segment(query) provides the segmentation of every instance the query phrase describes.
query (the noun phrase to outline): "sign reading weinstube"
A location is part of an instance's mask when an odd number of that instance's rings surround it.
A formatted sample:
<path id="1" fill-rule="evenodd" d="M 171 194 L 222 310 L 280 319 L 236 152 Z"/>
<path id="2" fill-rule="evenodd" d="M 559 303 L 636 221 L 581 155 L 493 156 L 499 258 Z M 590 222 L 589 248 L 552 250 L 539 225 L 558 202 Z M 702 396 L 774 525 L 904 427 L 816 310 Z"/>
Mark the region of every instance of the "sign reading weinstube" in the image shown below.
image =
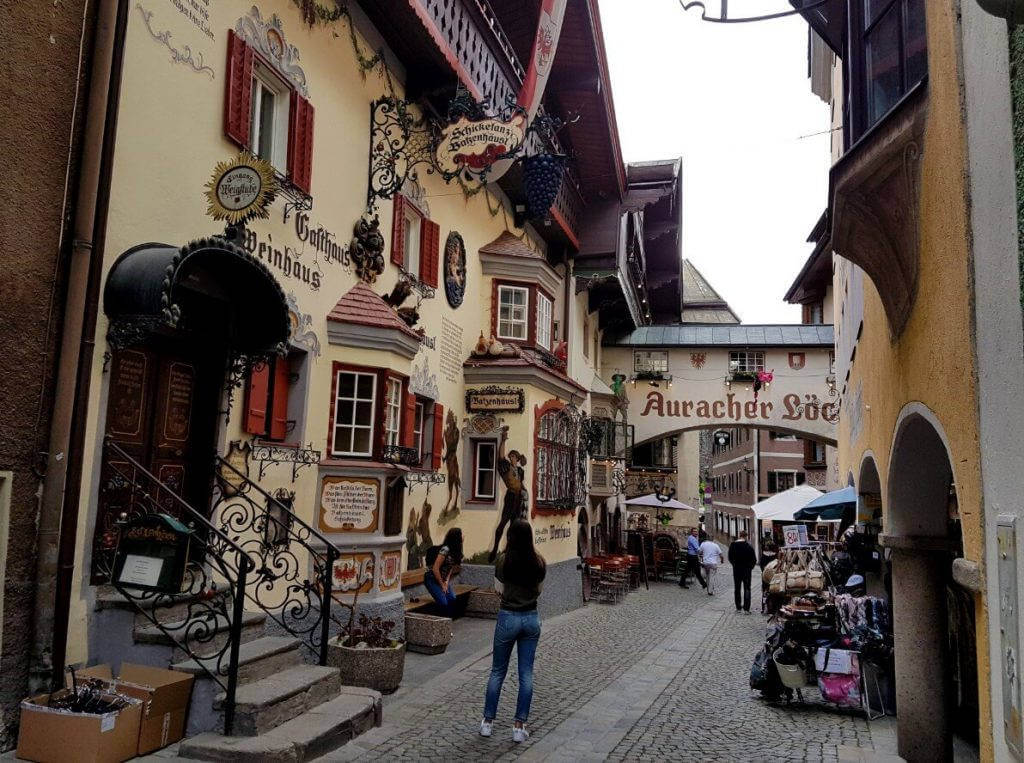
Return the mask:
<path id="1" fill-rule="evenodd" d="M 277 190 L 277 186 L 273 167 L 264 160 L 244 152 L 231 160 L 217 164 L 210 180 L 206 183 L 208 206 L 207 213 L 216 220 L 224 220 L 231 224 L 236 225 L 252 218 L 265 218 L 269 216 L 267 208 L 273 200 Z"/>
<path id="2" fill-rule="evenodd" d="M 444 128 L 436 150 L 436 163 L 444 173 L 454 173 L 463 170 L 481 174 L 502 156 L 511 153 L 523 143 L 525 122 L 523 117 L 517 116 L 508 122 L 497 119 L 470 120 L 464 117 Z"/>

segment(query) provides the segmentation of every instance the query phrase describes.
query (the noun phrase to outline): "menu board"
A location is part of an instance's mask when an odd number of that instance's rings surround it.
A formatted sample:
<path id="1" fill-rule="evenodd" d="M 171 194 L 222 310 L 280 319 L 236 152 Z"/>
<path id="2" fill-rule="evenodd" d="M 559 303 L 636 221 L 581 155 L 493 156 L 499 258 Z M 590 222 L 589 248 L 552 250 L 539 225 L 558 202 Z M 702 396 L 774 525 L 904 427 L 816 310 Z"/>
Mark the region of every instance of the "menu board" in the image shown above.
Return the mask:
<path id="1" fill-rule="evenodd" d="M 321 483 L 319 523 L 321 531 L 330 533 L 337 532 L 349 532 L 366 533 L 375 532 L 378 524 L 379 502 L 379 483 L 378 479 L 338 476 L 324 476 Z"/>
<path id="2" fill-rule="evenodd" d="M 188 440 L 195 372 L 191 365 L 183 362 L 171 362 L 168 369 L 166 403 L 163 432 L 164 443 L 184 443 Z"/>
<path id="3" fill-rule="evenodd" d="M 110 399 L 107 432 L 120 441 L 136 443 L 141 442 L 145 384 L 148 373 L 148 359 L 144 353 L 133 350 L 122 350 L 115 353 L 110 386 Z"/>

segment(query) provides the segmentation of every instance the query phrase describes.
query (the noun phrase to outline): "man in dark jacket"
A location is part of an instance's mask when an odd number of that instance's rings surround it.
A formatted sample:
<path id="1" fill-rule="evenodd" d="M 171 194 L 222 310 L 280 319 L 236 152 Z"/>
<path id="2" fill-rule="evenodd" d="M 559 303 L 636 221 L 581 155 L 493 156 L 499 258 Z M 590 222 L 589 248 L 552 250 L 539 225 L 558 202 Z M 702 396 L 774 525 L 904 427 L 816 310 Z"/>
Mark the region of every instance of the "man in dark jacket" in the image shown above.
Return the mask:
<path id="1" fill-rule="evenodd" d="M 747 541 L 747 532 L 741 532 L 738 539 L 729 546 L 728 559 L 733 569 L 734 585 L 734 596 L 737 613 L 742 610 L 749 615 L 751 603 L 751 572 L 757 565 L 756 553 L 753 548 Z M 741 607 L 741 586 L 743 590 L 742 605 Z"/>

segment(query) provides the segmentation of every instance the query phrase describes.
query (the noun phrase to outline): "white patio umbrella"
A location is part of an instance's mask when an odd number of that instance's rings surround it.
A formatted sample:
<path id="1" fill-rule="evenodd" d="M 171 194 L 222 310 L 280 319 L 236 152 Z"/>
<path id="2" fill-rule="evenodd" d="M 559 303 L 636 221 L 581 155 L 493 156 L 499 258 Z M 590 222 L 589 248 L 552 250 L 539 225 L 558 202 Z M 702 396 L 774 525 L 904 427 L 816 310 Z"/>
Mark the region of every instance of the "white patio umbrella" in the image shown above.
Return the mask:
<path id="1" fill-rule="evenodd" d="M 672 498 L 664 502 L 658 498 L 656 493 L 651 494 L 637 497 L 626 500 L 625 504 L 631 506 L 641 506 L 659 508 L 665 508 L 679 510 L 687 510 L 698 511 L 695 508 Z"/>

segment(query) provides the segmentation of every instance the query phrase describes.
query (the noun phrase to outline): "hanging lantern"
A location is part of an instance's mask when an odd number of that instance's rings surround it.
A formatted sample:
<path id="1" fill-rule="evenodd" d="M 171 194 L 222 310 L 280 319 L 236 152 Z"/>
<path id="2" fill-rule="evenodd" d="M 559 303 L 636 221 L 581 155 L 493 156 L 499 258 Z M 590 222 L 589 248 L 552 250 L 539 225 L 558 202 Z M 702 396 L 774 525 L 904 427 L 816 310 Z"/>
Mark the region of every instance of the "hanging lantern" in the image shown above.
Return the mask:
<path id="1" fill-rule="evenodd" d="M 545 217 L 558 194 L 562 180 L 566 157 L 561 155 L 545 154 L 538 154 L 522 159 L 523 175 L 523 187 L 526 197 L 527 216 L 531 219 L 539 219 Z"/>

